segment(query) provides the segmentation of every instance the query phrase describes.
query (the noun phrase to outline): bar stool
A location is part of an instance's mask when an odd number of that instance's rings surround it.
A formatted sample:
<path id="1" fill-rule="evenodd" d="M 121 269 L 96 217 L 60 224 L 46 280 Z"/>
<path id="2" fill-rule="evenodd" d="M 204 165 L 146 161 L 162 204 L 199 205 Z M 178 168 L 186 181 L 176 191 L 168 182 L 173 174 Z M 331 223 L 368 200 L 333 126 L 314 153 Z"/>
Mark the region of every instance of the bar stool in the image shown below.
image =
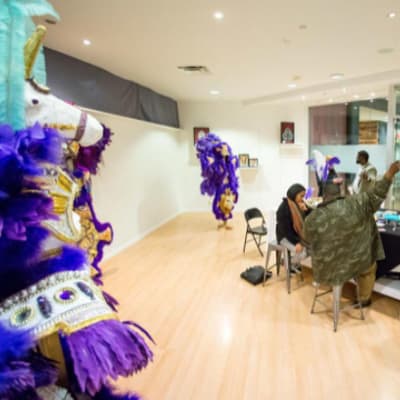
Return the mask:
<path id="1" fill-rule="evenodd" d="M 268 271 L 276 266 L 277 270 L 277 274 L 279 277 L 280 269 L 281 253 L 283 256 L 284 265 L 286 272 L 286 284 L 288 293 L 289 295 L 291 291 L 290 274 L 290 256 L 287 248 L 282 245 L 278 244 L 277 241 L 271 241 L 268 243 L 265 267 L 263 283 L 263 286 L 265 286 L 266 277 Z M 271 254 L 274 250 L 276 253 L 276 264 L 269 267 L 269 262 Z"/>
<path id="2" fill-rule="evenodd" d="M 325 291 L 321 293 L 318 293 L 321 284 L 317 282 L 312 282 L 315 287 L 315 293 L 311 310 L 311 314 L 313 314 L 315 309 L 316 301 L 325 306 L 327 306 L 318 298 L 332 292 L 333 292 L 333 329 L 336 333 L 338 324 L 340 312 L 345 310 L 349 308 L 354 308 L 359 307 L 360 311 L 361 320 L 365 320 L 359 293 L 359 288 L 358 279 L 354 279 L 356 286 L 356 291 L 357 303 L 345 306 L 341 310 L 340 306 L 340 302 L 342 290 L 344 283 L 332 286 L 331 289 Z"/>

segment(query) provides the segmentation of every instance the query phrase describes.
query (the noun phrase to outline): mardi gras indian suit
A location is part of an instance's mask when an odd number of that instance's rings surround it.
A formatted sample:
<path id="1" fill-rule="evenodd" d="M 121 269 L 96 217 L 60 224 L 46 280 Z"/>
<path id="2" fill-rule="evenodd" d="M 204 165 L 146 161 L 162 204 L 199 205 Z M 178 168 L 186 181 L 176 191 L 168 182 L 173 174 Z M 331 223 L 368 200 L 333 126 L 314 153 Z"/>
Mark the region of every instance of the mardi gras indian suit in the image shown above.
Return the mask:
<path id="1" fill-rule="evenodd" d="M 37 83 L 31 75 L 34 58 L 38 51 L 45 29 L 40 26 L 25 47 L 25 88 L 24 92 L 26 128 L 16 130 L 9 124 L 0 125 L 0 389 L 0 399 L 47 399 L 67 396 L 65 390 L 80 398 L 111 399 L 137 399 L 137 395 L 115 395 L 109 380 L 132 374 L 144 368 L 153 356 L 143 337 L 150 337 L 144 329 L 132 322 L 120 322 L 115 307 L 116 301 L 102 290 L 100 262 L 104 245 L 110 243 L 112 236 L 111 225 L 98 222 L 90 193 L 90 175 L 96 173 L 102 151 L 110 141 L 110 131 L 90 116 L 53 96 L 49 89 Z"/>
<path id="2" fill-rule="evenodd" d="M 232 153 L 231 147 L 220 139 L 217 135 L 210 133 L 199 140 L 196 146 L 197 156 L 200 161 L 202 181 L 200 188 L 201 194 L 205 195 L 214 196 L 213 201 L 212 209 L 216 219 L 222 221 L 220 227 L 224 227 L 228 229 L 227 221 L 232 218 L 232 213 L 234 206 L 238 200 L 238 189 L 239 185 L 236 173 L 239 164 L 237 156 Z"/>

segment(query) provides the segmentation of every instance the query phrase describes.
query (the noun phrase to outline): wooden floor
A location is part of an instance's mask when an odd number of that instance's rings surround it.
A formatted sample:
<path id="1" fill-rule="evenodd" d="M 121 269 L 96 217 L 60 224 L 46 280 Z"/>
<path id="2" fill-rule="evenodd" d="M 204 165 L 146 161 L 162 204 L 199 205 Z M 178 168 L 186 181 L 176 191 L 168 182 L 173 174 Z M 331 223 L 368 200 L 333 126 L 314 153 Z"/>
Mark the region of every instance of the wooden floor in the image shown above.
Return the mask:
<path id="1" fill-rule="evenodd" d="M 215 221 L 209 213 L 183 214 L 111 260 L 104 264 L 106 289 L 120 300 L 120 318 L 134 320 L 147 329 L 156 341 L 154 362 L 139 374 L 119 381 L 119 387 L 136 391 L 148 400 L 232 400 L 285 399 L 400 400 L 400 302 L 376 295 L 372 307 L 367 309 L 365 322 L 358 319 L 359 313 L 354 310 L 348 316 L 341 315 L 338 332 L 333 332 L 331 314 L 326 312 L 310 315 L 310 309 L 314 292 L 311 282 L 311 275 L 307 273 L 305 284 L 297 285 L 296 277 L 292 279 L 293 290 L 291 296 L 286 293 L 283 271 L 278 279 L 275 274 L 264 288 L 260 285 L 255 287 L 240 279 L 240 272 L 249 266 L 263 263 L 254 246 L 249 243 L 246 255 L 241 254 L 245 227 L 242 215 L 236 215 L 233 231 L 217 231 Z"/>

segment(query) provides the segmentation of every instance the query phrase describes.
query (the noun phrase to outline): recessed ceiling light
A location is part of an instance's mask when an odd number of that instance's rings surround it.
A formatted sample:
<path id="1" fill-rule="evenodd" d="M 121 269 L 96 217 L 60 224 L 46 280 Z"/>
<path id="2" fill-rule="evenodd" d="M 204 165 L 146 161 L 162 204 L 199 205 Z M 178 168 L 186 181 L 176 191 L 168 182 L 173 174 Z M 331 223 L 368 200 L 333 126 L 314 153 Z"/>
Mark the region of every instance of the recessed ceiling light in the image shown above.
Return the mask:
<path id="1" fill-rule="evenodd" d="M 389 12 L 387 15 L 388 18 L 392 19 L 396 17 L 396 13 L 394 12 Z"/>
<path id="2" fill-rule="evenodd" d="M 210 90 L 210 94 L 213 95 L 219 95 L 220 93 L 220 91 L 216 90 Z"/>
<path id="3" fill-rule="evenodd" d="M 331 99 L 330 97 L 329 102 L 332 103 L 333 101 L 332 97 Z"/>
<path id="4" fill-rule="evenodd" d="M 344 74 L 342 73 L 332 73 L 330 76 L 331 79 L 335 80 L 339 80 L 343 78 L 344 76 Z"/>
<path id="5" fill-rule="evenodd" d="M 224 14 L 220 11 L 216 11 L 215 13 L 214 11 L 213 17 L 218 20 L 222 20 L 224 18 Z"/>
<path id="6" fill-rule="evenodd" d="M 301 98 L 302 101 L 305 101 L 306 100 L 306 96 L 304 95 L 302 95 Z"/>
<path id="7" fill-rule="evenodd" d="M 393 52 L 395 50 L 392 48 L 382 48 L 377 50 L 379 54 L 388 54 Z"/>
<path id="8" fill-rule="evenodd" d="M 354 94 L 353 97 L 353 98 L 358 99 L 360 96 L 358 94 Z"/>
<path id="9" fill-rule="evenodd" d="M 345 88 L 342 88 L 342 92 L 345 93 L 347 92 L 347 88 L 343 87 Z"/>
<path id="10" fill-rule="evenodd" d="M 370 95 L 370 97 L 375 97 L 376 93 L 375 95 L 375 92 L 371 92 Z"/>
<path id="11" fill-rule="evenodd" d="M 87 46 L 91 45 L 91 41 L 88 39 L 84 39 L 83 42 L 84 45 Z"/>
<path id="12" fill-rule="evenodd" d="M 290 83 L 289 85 L 288 83 L 288 88 L 292 89 L 297 87 L 296 83 Z"/>

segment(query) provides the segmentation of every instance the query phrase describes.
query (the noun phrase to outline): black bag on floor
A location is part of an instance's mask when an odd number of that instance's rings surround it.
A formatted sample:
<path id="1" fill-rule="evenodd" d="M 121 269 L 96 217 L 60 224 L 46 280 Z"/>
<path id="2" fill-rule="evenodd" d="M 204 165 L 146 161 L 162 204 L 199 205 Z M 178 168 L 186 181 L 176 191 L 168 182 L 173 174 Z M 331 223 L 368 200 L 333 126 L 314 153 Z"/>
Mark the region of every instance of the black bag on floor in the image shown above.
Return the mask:
<path id="1" fill-rule="evenodd" d="M 254 285 L 255 285 L 259 284 L 263 282 L 265 268 L 261 266 L 254 266 L 249 268 L 248 268 L 240 274 L 241 278 L 245 279 L 245 280 Z M 266 280 L 270 278 L 272 276 L 272 272 L 268 271 L 267 270 Z"/>

